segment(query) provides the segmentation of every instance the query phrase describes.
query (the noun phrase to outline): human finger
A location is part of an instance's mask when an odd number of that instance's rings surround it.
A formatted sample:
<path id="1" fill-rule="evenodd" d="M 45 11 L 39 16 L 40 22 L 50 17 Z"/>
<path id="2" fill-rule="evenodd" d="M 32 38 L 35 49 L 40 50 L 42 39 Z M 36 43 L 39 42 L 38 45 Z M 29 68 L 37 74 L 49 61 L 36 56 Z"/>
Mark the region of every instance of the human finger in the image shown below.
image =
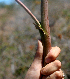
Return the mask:
<path id="1" fill-rule="evenodd" d="M 30 68 L 33 69 L 34 67 L 35 70 L 39 70 L 40 71 L 42 67 L 42 58 L 43 52 L 43 48 L 42 44 L 40 40 L 38 40 L 38 46 L 36 54 L 33 62 Z"/>
<path id="2" fill-rule="evenodd" d="M 56 60 L 48 64 L 44 67 L 41 69 L 41 74 L 43 75 L 47 75 L 47 76 L 53 73 L 61 68 L 61 62 L 58 60 Z"/>
<path id="3" fill-rule="evenodd" d="M 60 70 L 55 72 L 49 76 L 43 76 L 43 78 L 41 79 L 64 79 L 64 74 L 62 70 L 60 68 Z"/>
<path id="4" fill-rule="evenodd" d="M 38 40 L 38 46 L 36 54 L 34 60 L 29 69 L 25 77 L 25 79 L 39 79 L 40 77 L 40 71 L 42 67 L 42 59 L 43 51 L 43 47 L 41 41 Z"/>
<path id="5" fill-rule="evenodd" d="M 55 46 L 57 47 L 52 47 L 52 48 L 45 58 L 45 62 L 48 63 L 52 62 L 53 61 L 57 58 L 60 53 L 60 51 L 61 51 L 59 47 Z"/>
<path id="6" fill-rule="evenodd" d="M 43 50 L 43 46 L 41 41 L 39 39 L 38 41 L 38 45 L 35 57 L 35 59 L 40 60 L 42 60 Z"/>

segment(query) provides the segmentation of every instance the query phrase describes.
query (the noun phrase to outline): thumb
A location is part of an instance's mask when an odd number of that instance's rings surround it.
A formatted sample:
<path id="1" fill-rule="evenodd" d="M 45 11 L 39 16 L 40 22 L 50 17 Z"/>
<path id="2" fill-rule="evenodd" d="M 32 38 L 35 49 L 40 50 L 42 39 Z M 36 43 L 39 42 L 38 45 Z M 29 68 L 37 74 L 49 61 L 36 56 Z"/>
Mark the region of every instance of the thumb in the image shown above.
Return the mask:
<path id="1" fill-rule="evenodd" d="M 38 45 L 35 57 L 36 60 L 42 60 L 43 50 L 43 46 L 41 41 L 39 39 L 38 41 Z"/>
<path id="2" fill-rule="evenodd" d="M 36 54 L 33 62 L 26 75 L 25 79 L 36 79 L 40 79 L 41 76 L 39 75 L 41 75 L 40 72 L 40 71 L 42 67 L 42 58 L 43 52 L 43 48 L 42 44 L 40 40 L 38 40 L 38 46 Z M 27 77 L 28 77 L 29 78 L 27 78 Z"/>
<path id="3" fill-rule="evenodd" d="M 43 52 L 43 48 L 42 44 L 40 40 L 38 40 L 38 46 L 34 60 L 31 66 L 31 68 L 39 68 L 37 69 L 41 68 L 42 64 L 42 58 Z"/>

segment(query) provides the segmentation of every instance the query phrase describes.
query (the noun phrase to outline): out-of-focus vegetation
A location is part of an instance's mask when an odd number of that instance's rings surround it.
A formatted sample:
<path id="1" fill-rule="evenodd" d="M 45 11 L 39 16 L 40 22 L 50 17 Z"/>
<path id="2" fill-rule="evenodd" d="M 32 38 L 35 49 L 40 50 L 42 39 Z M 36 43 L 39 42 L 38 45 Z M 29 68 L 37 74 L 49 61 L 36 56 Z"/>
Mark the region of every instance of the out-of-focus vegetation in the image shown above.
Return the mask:
<path id="1" fill-rule="evenodd" d="M 31 18 L 25 11 L 24 9 L 14 2 L 15 3 L 13 3 L 9 5 L 5 5 L 4 3 L 0 3 L 0 79 L 24 79 L 24 77 L 34 58 L 35 52 L 36 52 L 37 44 L 37 40 L 40 39 L 40 36 L 38 31 L 33 24 L 34 22 Z M 58 0 L 60 1 L 54 0 L 49 0 L 49 16 L 51 32 L 51 36 L 52 46 L 59 46 L 61 49 L 62 50 L 60 56 L 58 58 L 62 63 L 62 68 L 67 76 L 70 77 L 70 45 L 70 0 Z M 27 0 L 23 2 L 29 7 L 29 8 L 32 12 L 38 19 L 40 21 L 41 16 L 40 9 L 40 0 L 29 0 L 29 3 L 28 0 Z M 70 79 L 70 78 L 66 78 L 66 79 Z"/>

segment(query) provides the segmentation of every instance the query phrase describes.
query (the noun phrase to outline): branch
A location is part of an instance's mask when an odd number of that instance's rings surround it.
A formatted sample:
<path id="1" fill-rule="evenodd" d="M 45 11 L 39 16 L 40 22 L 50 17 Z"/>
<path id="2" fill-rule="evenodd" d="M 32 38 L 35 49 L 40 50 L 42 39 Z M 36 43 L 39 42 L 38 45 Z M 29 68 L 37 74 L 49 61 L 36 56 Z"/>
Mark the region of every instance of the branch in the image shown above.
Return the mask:
<path id="1" fill-rule="evenodd" d="M 49 24 L 48 15 L 48 0 L 41 0 L 41 25 L 37 19 L 27 7 L 19 0 L 14 0 L 21 5 L 32 18 L 35 22 L 37 24 L 35 24 L 40 33 L 43 46 L 43 66 L 45 66 L 46 65 L 45 60 L 45 58 L 47 54 L 50 50 L 51 49 L 51 45 L 50 32 Z"/>
<path id="2" fill-rule="evenodd" d="M 51 48 L 51 44 L 50 31 L 49 23 L 48 14 L 48 0 L 41 0 L 41 25 L 42 29 L 48 34 L 42 34 L 44 33 L 40 32 L 43 46 L 43 66 L 45 66 L 46 65 L 45 60 L 46 55 L 47 55 Z"/>

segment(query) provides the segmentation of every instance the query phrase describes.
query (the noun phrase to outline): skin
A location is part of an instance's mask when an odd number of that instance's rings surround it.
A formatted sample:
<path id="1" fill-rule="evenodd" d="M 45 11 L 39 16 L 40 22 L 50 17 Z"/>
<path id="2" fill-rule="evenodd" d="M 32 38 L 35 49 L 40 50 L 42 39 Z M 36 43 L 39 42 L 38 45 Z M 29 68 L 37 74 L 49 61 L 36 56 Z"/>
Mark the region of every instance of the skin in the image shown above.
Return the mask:
<path id="1" fill-rule="evenodd" d="M 56 60 L 56 59 L 60 53 L 60 51 L 61 51 L 59 47 L 55 46 L 57 47 L 52 47 L 50 51 L 45 58 L 45 62 L 48 64 L 46 66 L 42 68 L 42 59 L 43 51 L 43 47 L 41 41 L 38 41 L 38 46 L 36 54 L 33 62 L 27 73 L 25 77 L 25 79 L 65 79 L 63 77 L 63 73 L 61 69 L 60 70 L 61 66 L 61 62 L 58 60 Z"/>

